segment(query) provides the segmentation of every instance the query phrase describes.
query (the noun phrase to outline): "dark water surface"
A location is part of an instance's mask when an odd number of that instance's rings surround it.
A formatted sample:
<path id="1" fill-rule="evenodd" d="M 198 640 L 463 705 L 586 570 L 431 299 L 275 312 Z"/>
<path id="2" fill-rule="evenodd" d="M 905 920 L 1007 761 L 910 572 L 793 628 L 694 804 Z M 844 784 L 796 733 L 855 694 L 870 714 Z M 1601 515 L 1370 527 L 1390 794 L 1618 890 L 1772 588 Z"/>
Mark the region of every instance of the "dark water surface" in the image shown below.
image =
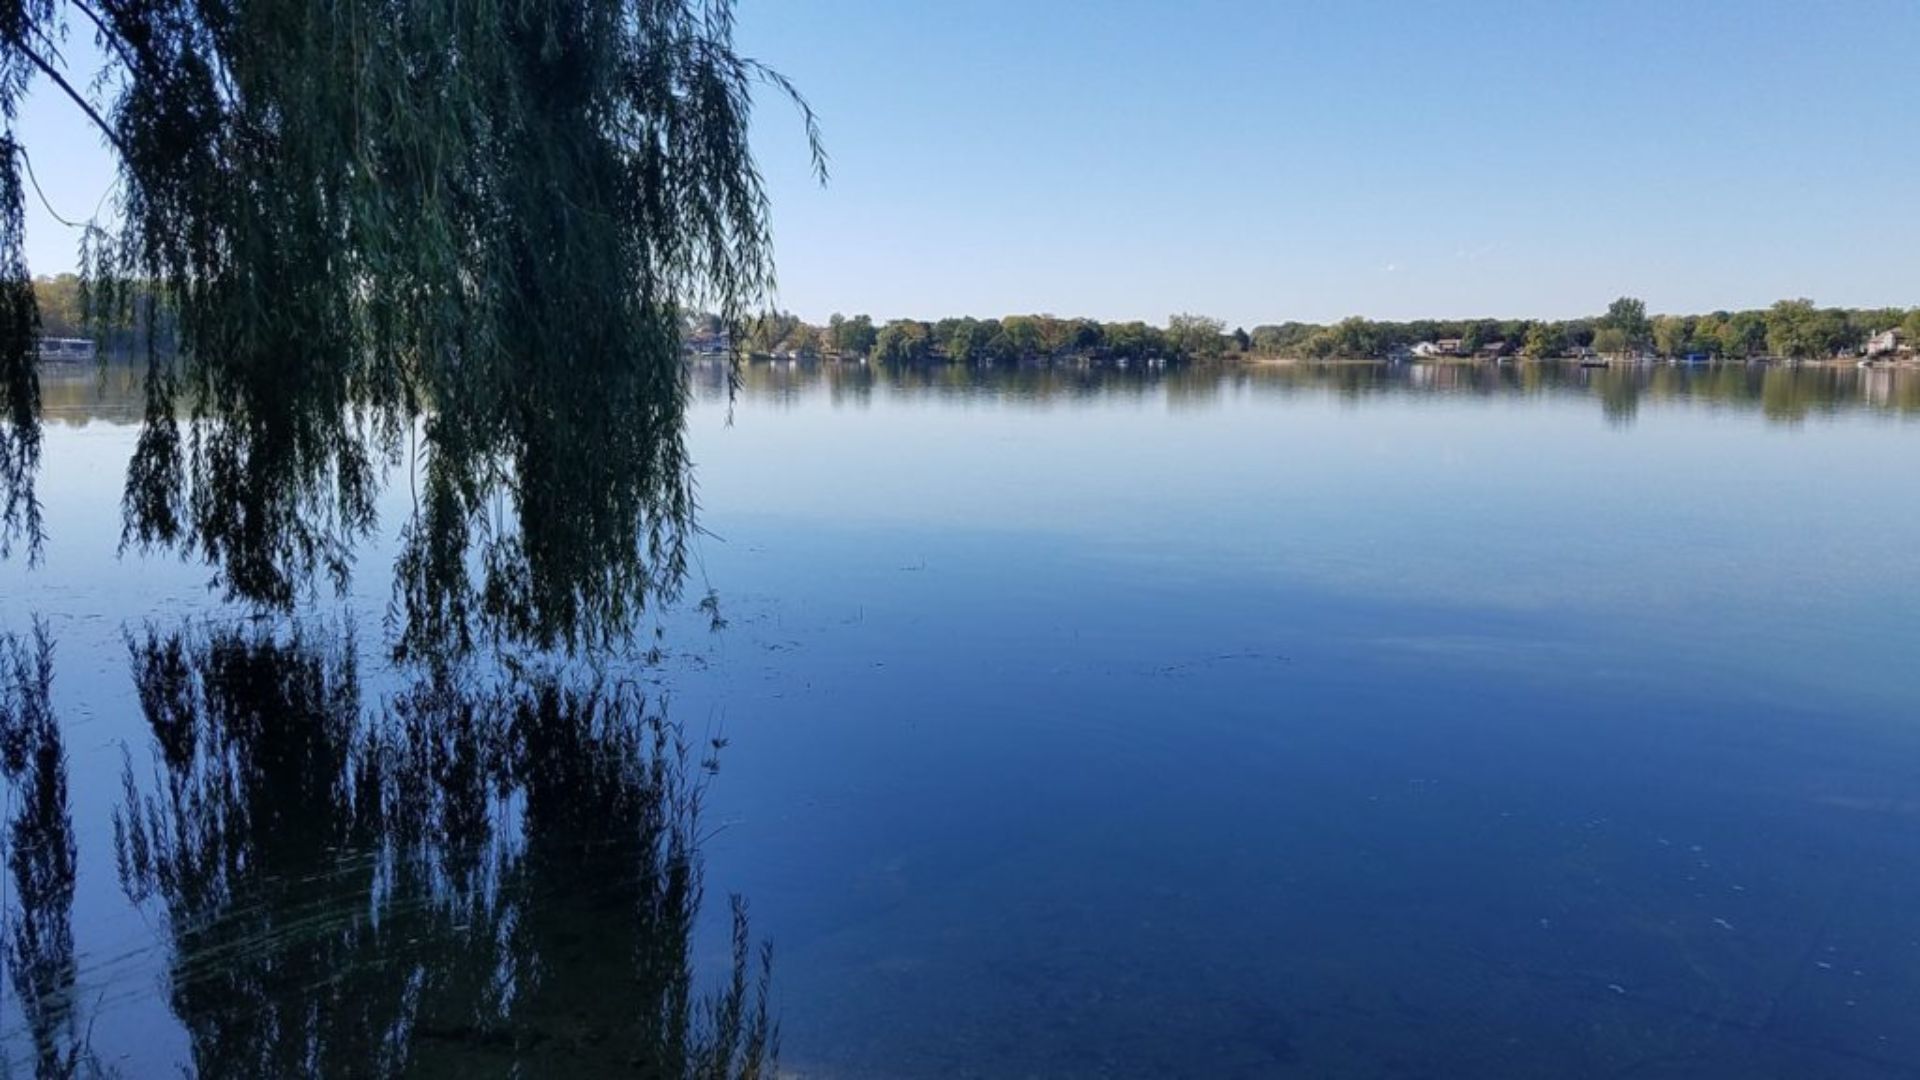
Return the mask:
<path id="1" fill-rule="evenodd" d="M 694 442 L 707 529 L 690 598 L 715 590 L 725 626 L 690 608 L 664 616 L 658 663 L 613 663 L 584 700 L 541 686 L 428 685 L 384 663 L 385 551 L 367 552 L 351 597 L 324 597 L 293 631 L 248 623 L 205 591 L 205 570 L 166 559 L 116 558 L 119 489 L 137 409 L 82 377 L 50 385 L 44 492 L 52 540 L 44 566 L 0 565 L 0 630 L 27 639 L 38 615 L 52 644 L 51 720 L 26 725 L 7 750 L 4 1029 L 8 1074 L 233 1075 L 616 1075 L 655 1060 L 752 1057 L 760 940 L 769 941 L 784 1076 L 1273 1076 L 1920 1077 L 1920 385 L 1919 373 L 1745 368 L 1612 370 L 1342 366 L 1196 372 L 753 369 L 730 411 L 720 371 L 699 372 Z M 727 895 L 750 906 L 738 964 Z"/>

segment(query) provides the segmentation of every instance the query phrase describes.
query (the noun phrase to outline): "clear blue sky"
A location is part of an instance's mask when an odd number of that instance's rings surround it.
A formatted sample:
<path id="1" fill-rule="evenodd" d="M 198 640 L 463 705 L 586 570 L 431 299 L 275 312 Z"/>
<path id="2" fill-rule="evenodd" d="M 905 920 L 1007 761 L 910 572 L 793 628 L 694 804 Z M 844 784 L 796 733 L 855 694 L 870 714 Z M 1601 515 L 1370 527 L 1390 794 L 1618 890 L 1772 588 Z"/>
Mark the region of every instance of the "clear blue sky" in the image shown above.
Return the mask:
<path id="1" fill-rule="evenodd" d="M 1920 51 L 1920 5 L 1908 0 L 1539 3 L 1202 0 L 969 0 L 931 4 L 893 0 L 740 0 L 740 46 L 795 78 L 823 117 L 834 177 L 823 191 L 809 179 L 799 123 L 771 94 L 763 95 L 755 137 L 774 200 L 782 305 L 818 321 L 834 310 L 890 316 L 1040 312 L 1160 321 L 1173 310 L 1216 314 L 1234 323 L 1432 315 L 1567 316 L 1595 312 L 1621 292 L 1642 296 L 1656 312 L 1748 307 L 1799 294 L 1837 305 L 1920 305 L 1920 87 L 1910 70 Z M 37 94 L 20 122 L 55 207 L 70 217 L 89 213 L 105 186 L 108 158 L 66 105 Z M 74 238 L 30 201 L 30 262 L 40 273 L 72 267 Z"/>

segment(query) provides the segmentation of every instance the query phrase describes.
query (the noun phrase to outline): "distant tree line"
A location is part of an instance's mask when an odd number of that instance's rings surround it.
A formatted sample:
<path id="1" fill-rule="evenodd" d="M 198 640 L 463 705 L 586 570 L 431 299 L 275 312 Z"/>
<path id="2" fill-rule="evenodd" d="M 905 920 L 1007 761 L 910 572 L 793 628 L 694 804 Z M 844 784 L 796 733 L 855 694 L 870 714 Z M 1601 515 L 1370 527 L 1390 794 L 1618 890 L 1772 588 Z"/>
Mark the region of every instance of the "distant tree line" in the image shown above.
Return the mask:
<path id="1" fill-rule="evenodd" d="M 1697 315 L 1648 315 L 1643 301 L 1623 296 L 1599 316 L 1569 320 L 1485 319 L 1378 321 L 1354 317 L 1329 326 L 1298 322 L 1258 326 L 1250 333 L 1250 352 L 1262 355 L 1318 359 L 1385 359 L 1424 343 L 1451 342 L 1451 353 L 1464 356 L 1491 355 L 1548 358 L 1588 349 L 1603 355 L 1652 354 L 1667 357 L 1695 356 L 1734 359 L 1765 357 L 1813 359 L 1858 353 L 1872 335 L 1897 328 L 1908 343 L 1920 342 L 1920 308 L 1843 309 L 1823 308 L 1806 299 L 1781 300 L 1765 310 L 1721 311 Z"/>
<path id="2" fill-rule="evenodd" d="M 1906 344 L 1920 344 L 1920 308 L 1824 308 L 1807 299 L 1781 300 L 1767 309 L 1649 316 L 1642 300 L 1623 296 L 1597 316 L 1564 320 L 1504 319 L 1425 319 L 1395 322 L 1352 317 L 1330 325 L 1294 321 L 1229 331 L 1221 320 L 1190 314 L 1173 314 L 1165 326 L 1033 314 L 993 318 L 897 319 L 878 324 L 867 315 L 833 315 L 824 326 L 810 324 L 790 313 L 772 310 L 747 319 L 730 342 L 750 357 L 866 359 L 894 365 L 918 363 L 1010 364 L 1063 358 L 1184 361 L 1264 357 L 1306 359 L 1386 359 L 1422 351 L 1436 356 L 1552 358 L 1584 353 L 1737 359 L 1774 357 L 1806 360 L 1858 354 L 1873 335 L 1896 329 Z M 726 338 L 718 318 L 698 315 L 689 321 L 688 336 L 695 344 Z"/>
<path id="3" fill-rule="evenodd" d="M 867 315 L 833 315 L 824 326 L 810 325 L 791 313 L 772 311 L 746 320 L 736 344 L 747 356 L 836 357 L 899 365 L 930 362 L 974 364 L 1007 364 L 1068 358 L 1141 361 L 1185 361 L 1217 358 L 1239 347 L 1220 320 L 1192 314 L 1173 314 L 1163 328 L 1140 321 L 1112 322 L 1044 315 L 1021 315 L 982 319 L 960 317 L 937 320 L 897 319 L 877 324 Z M 724 330 L 712 316 L 696 316 L 688 330 L 694 343 L 717 338 Z"/>

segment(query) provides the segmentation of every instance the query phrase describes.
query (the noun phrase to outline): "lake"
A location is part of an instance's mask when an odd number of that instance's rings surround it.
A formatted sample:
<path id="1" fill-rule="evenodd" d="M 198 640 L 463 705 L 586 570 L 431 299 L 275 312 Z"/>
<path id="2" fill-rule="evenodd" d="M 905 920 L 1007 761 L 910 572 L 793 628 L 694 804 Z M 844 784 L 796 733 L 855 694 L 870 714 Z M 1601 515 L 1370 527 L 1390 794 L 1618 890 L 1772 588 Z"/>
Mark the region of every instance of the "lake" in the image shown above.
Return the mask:
<path id="1" fill-rule="evenodd" d="M 346 595 L 322 592 L 294 629 L 248 619 L 206 590 L 207 570 L 163 556 L 118 556 L 120 484 L 140 413 L 126 386 L 52 377 L 42 488 L 51 540 L 42 566 L 0 563 L 0 627 L 28 649 L 36 615 L 51 649 L 50 716 L 8 760 L 7 979 L 0 1001 L 8 1073 L 598 1075 L 645 1068 L 653 1047 L 753 1057 L 762 942 L 771 945 L 768 1015 L 778 1019 L 781 1075 L 804 1077 L 1920 1076 L 1920 505 L 1911 471 L 1920 437 L 1920 372 L 1747 367 L 1379 366 L 875 371 L 853 366 L 753 365 L 730 403 L 724 369 L 696 368 L 692 438 L 705 526 L 684 604 L 658 617 L 655 654 L 610 661 L 589 695 L 430 684 L 384 660 L 390 546 L 370 546 Z M 387 522 L 404 512 L 404 480 L 388 492 Z M 746 916 L 737 956 L 728 896 Z"/>

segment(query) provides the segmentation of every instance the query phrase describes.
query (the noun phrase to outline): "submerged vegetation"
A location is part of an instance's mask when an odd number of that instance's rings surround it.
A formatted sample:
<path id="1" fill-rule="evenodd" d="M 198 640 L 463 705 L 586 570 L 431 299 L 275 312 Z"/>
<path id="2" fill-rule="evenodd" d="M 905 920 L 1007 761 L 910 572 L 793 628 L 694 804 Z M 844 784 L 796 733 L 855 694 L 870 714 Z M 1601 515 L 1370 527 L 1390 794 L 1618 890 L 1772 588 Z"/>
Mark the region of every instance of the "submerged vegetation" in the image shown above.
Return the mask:
<path id="1" fill-rule="evenodd" d="M 737 317 L 771 285 L 768 205 L 747 139 L 752 88 L 767 83 L 800 104 L 817 168 L 825 172 L 813 116 L 782 76 L 734 51 L 732 0 L 488 0 L 382 0 L 345 6 L 266 0 L 237 7 L 203 0 L 34 0 L 0 18 L 0 111 L 10 117 L 31 72 L 44 73 L 116 150 L 120 174 L 112 223 L 86 229 L 79 305 L 94 327 L 145 329 L 147 418 L 125 482 L 125 541 L 206 560 L 230 597 L 284 612 L 318 576 L 345 580 L 356 543 L 374 527 L 374 496 L 401 469 L 416 494 L 393 587 L 403 650 L 461 650 L 480 640 L 573 646 L 617 641 L 651 601 L 678 588 L 694 505 L 683 444 L 682 306 L 692 304 Z M 39 451 L 35 293 L 20 251 L 23 154 L 9 131 L 0 134 L 0 526 L 0 537 L 41 542 L 33 482 Z M 104 44 L 106 108 L 95 109 L 58 70 L 56 45 L 69 20 Z"/>

